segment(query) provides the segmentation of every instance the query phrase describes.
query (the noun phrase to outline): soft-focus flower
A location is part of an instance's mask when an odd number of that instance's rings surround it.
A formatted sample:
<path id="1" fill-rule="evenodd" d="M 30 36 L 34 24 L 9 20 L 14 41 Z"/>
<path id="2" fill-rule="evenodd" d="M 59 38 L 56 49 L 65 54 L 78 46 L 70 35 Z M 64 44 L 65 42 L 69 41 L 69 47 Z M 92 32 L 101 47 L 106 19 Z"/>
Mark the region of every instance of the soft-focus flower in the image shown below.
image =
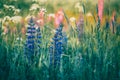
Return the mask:
<path id="1" fill-rule="evenodd" d="M 78 3 L 75 4 L 75 8 L 79 10 L 77 11 L 84 13 L 84 9 L 82 5 L 78 2 Z"/>
<path id="2" fill-rule="evenodd" d="M 71 17 L 70 20 L 71 22 L 75 22 L 76 20 L 76 18 L 75 17 Z"/>
<path id="3" fill-rule="evenodd" d="M 75 4 L 75 8 L 79 8 L 80 7 L 80 3 L 79 2 Z"/>
<path id="4" fill-rule="evenodd" d="M 10 16 L 6 16 L 3 18 L 3 22 L 10 21 L 11 20 Z"/>
<path id="5" fill-rule="evenodd" d="M 4 5 L 3 4 L 4 8 L 9 8 L 9 6 L 5 4 Z"/>
<path id="6" fill-rule="evenodd" d="M 30 11 L 39 9 L 39 5 L 37 4 L 32 4 L 32 5 L 29 10 L 30 10 Z"/>
<path id="7" fill-rule="evenodd" d="M 45 14 L 47 11 L 45 8 L 41 8 L 38 14 L 40 18 L 43 18 Z"/>
<path id="8" fill-rule="evenodd" d="M 12 19 L 8 16 L 5 16 L 2 21 L 3 25 L 2 27 L 8 27 L 9 23 L 11 20 Z"/>
<path id="9" fill-rule="evenodd" d="M 101 22 L 102 19 L 103 12 L 104 4 L 104 0 L 98 0 L 98 15 Z"/>
<path id="10" fill-rule="evenodd" d="M 61 55 L 63 52 L 63 42 L 64 41 L 67 39 L 64 38 L 64 40 L 63 39 L 63 35 L 62 30 L 63 25 L 61 23 L 60 25 L 56 30 L 53 40 L 52 41 L 54 42 L 51 42 L 51 46 L 49 47 L 50 59 L 50 66 L 53 65 L 54 65 L 55 69 L 56 67 L 60 67 L 60 61 Z"/>
<path id="11" fill-rule="evenodd" d="M 27 37 L 25 47 L 25 54 L 30 64 L 31 64 L 32 61 L 33 63 L 33 56 L 35 56 L 36 55 L 37 57 L 40 52 L 40 46 L 41 40 L 40 42 L 41 36 L 40 27 L 35 27 L 37 26 L 34 21 L 33 18 L 31 18 L 28 24 L 27 31 L 27 35 L 26 33 Z"/>
<path id="12" fill-rule="evenodd" d="M 20 16 L 15 16 L 11 17 L 11 20 L 15 23 L 20 23 L 22 21 L 22 17 Z"/>
<path id="13" fill-rule="evenodd" d="M 47 12 L 46 8 L 41 8 L 40 11 L 45 12 Z"/>
<path id="14" fill-rule="evenodd" d="M 20 9 L 15 9 L 14 13 L 15 15 L 19 13 L 20 13 Z"/>
<path id="15" fill-rule="evenodd" d="M 89 11 L 86 15 L 88 17 L 92 17 L 92 15 Z"/>
<path id="16" fill-rule="evenodd" d="M 85 13 L 84 12 L 84 10 L 83 6 L 79 6 L 79 12 Z"/>
<path id="17" fill-rule="evenodd" d="M 75 17 L 71 17 L 70 19 L 70 23 L 73 29 L 75 30 L 76 26 L 76 18 Z"/>
<path id="18" fill-rule="evenodd" d="M 11 16 L 12 15 L 17 15 L 20 11 L 20 9 L 17 9 L 15 6 L 11 5 L 7 5 L 5 4 L 3 5 L 6 11 L 10 12 L 10 14 L 7 14 Z"/>
<path id="19" fill-rule="evenodd" d="M 33 19 L 31 18 L 28 24 L 27 31 L 27 37 L 26 42 L 25 46 L 26 44 L 25 49 L 25 53 L 29 61 L 31 61 L 31 57 L 33 56 L 35 48 L 34 49 L 35 42 L 34 44 L 35 40 L 34 42 L 35 37 L 35 33 L 33 32 L 35 32 L 34 23 Z"/>
<path id="20" fill-rule="evenodd" d="M 39 14 L 38 12 L 37 24 L 41 25 L 39 26 L 44 26 L 44 22 L 46 22 L 44 20 L 45 12 L 47 12 L 45 8 L 41 8 Z"/>
<path id="21" fill-rule="evenodd" d="M 58 27 L 62 22 L 63 24 L 64 19 L 64 15 L 62 7 L 61 9 L 59 9 L 57 13 L 55 15 L 55 26 Z"/>
<path id="22" fill-rule="evenodd" d="M 15 10 L 16 9 L 15 6 L 11 5 L 8 5 L 4 4 L 4 6 L 3 4 L 4 8 L 9 9 L 11 9 Z"/>

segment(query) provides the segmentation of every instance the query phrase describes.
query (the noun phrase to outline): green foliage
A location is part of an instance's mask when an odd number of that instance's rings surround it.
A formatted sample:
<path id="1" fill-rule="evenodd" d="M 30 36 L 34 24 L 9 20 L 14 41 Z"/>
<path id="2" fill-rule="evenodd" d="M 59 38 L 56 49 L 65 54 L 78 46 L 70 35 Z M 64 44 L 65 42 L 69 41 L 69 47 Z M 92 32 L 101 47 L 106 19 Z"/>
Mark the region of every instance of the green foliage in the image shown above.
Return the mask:
<path id="1" fill-rule="evenodd" d="M 19 25 L 18 26 L 17 34 L 10 34 L 10 32 L 7 33 L 9 34 L 4 35 L 3 32 L 2 27 L 2 23 L 0 23 L 0 80 L 120 80 L 120 35 L 119 31 L 120 29 L 120 25 L 114 25 L 116 26 L 118 31 L 117 32 L 113 34 L 110 30 L 111 29 L 106 29 L 106 26 L 100 26 L 100 25 L 94 26 L 96 28 L 91 31 L 89 31 L 85 30 L 84 36 L 82 42 L 77 42 L 78 38 L 78 34 L 77 31 L 70 29 L 67 34 L 68 35 L 68 43 L 63 55 L 61 57 L 61 62 L 60 69 L 54 68 L 49 66 L 49 44 L 51 43 L 50 39 L 54 36 L 53 29 L 54 26 L 52 26 L 49 24 L 45 24 L 45 26 L 41 28 L 41 32 L 42 36 L 41 41 L 40 47 L 41 45 L 41 54 L 39 59 L 39 63 L 37 66 L 34 60 L 32 66 L 31 64 L 30 66 L 25 56 L 24 51 L 24 47 L 25 39 L 18 35 L 21 35 Z M 0 0 L 0 10 L 1 10 L 6 14 L 3 16 L 9 15 L 13 16 L 13 15 L 3 11 L 4 10 L 3 6 L 4 4 L 11 5 L 15 5 L 15 7 L 20 9 L 22 10 L 21 14 L 22 16 L 27 13 L 29 12 L 28 9 L 29 8 L 31 3 L 21 0 L 16 0 L 19 2 L 13 3 L 11 2 L 14 0 Z M 50 8 L 47 12 L 53 12 L 57 9 L 50 4 L 49 4 L 45 7 Z M 91 7 L 90 9 L 91 4 L 86 3 L 85 9 L 86 11 L 90 11 L 95 10 Z M 114 4 L 109 4 L 115 7 L 110 9 L 115 9 L 119 9 L 116 7 L 119 7 L 118 3 L 112 3 Z M 89 26 L 90 29 L 90 25 L 86 23 L 84 27 Z M 17 38 L 21 38 L 24 40 L 17 40 Z M 36 55 L 35 60 L 39 58 Z M 105 4 L 105 9 L 106 11 L 107 7 Z M 60 6 L 63 4 L 57 4 Z M 101 27 L 99 29 L 98 26 L 99 26 Z M 9 3 L 6 2 L 8 1 Z"/>
<path id="2" fill-rule="evenodd" d="M 42 42 L 41 47 L 42 45 L 41 52 L 43 54 L 41 54 L 39 62 L 39 65 L 36 66 L 34 63 L 31 65 L 28 64 L 24 56 L 23 42 L 17 42 L 17 44 L 15 39 L 13 39 L 12 43 L 9 43 L 4 41 L 4 37 L 0 37 L 1 42 L 0 43 L 0 52 L 1 50 L 0 57 L 0 79 L 3 80 L 28 80 L 45 80 L 49 79 L 51 80 L 55 79 L 60 80 L 66 80 L 64 79 L 71 80 L 97 80 L 118 80 L 120 77 L 119 73 L 120 69 L 120 65 L 119 61 L 120 57 L 120 37 L 115 34 L 112 34 L 109 30 L 102 28 L 98 29 L 94 29 L 94 31 L 92 32 L 85 33 L 84 36 L 83 42 L 78 44 L 76 42 L 72 43 L 71 44 L 71 40 L 74 38 L 78 38 L 75 36 L 70 36 L 68 40 L 69 40 L 67 46 L 68 46 L 66 52 L 64 52 L 68 55 L 62 55 L 61 60 L 61 65 L 60 70 L 52 68 L 49 67 L 49 63 L 48 44 L 50 43 L 50 39 L 53 35 L 53 33 L 51 33 L 51 29 L 49 27 L 45 26 L 42 30 Z M 77 35 L 77 33 L 74 34 Z M 8 37 L 8 38 L 12 39 L 9 37 Z M 74 46 L 75 44 L 75 48 Z"/>

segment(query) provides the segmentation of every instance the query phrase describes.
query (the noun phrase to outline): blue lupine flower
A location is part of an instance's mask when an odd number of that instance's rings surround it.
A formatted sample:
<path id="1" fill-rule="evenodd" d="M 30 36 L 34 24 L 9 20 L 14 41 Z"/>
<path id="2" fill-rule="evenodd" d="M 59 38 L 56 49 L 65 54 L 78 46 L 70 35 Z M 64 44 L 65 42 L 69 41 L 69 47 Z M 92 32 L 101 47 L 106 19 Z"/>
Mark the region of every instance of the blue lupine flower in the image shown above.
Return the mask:
<path id="1" fill-rule="evenodd" d="M 29 62 L 31 62 L 31 57 L 33 56 L 35 48 L 34 44 L 35 45 L 34 41 L 35 42 L 34 40 L 35 36 L 35 32 L 34 34 L 35 30 L 34 25 L 35 25 L 32 18 L 31 18 L 28 24 L 30 25 L 27 27 L 27 37 L 25 47 L 26 51 L 25 49 L 25 53 L 27 57 Z"/>
<path id="2" fill-rule="evenodd" d="M 26 43 L 29 44 L 34 44 L 34 41 L 26 40 Z"/>
<path id="3" fill-rule="evenodd" d="M 29 39 L 34 39 L 36 37 L 34 35 L 30 35 L 26 37 Z"/>
<path id="4" fill-rule="evenodd" d="M 50 65 L 54 65 L 55 68 L 57 66 L 60 67 L 60 63 L 61 55 L 63 52 L 63 47 L 64 39 L 63 41 L 64 37 L 63 39 L 63 34 L 62 30 L 63 26 L 61 23 L 60 26 L 56 29 L 56 33 L 55 34 L 53 39 L 52 37 L 53 41 L 52 43 L 51 41 L 51 46 L 49 47 L 50 59 Z"/>
<path id="5" fill-rule="evenodd" d="M 39 28 L 36 24 L 35 26 L 33 19 L 31 18 L 28 24 L 29 26 L 27 28 L 27 37 L 25 47 L 25 53 L 29 62 L 32 62 L 33 61 L 32 57 L 33 59 L 34 54 L 36 54 L 40 53 L 40 46 L 41 40 L 40 42 L 41 37 L 40 26 Z M 38 28 L 35 28 L 36 25 Z"/>

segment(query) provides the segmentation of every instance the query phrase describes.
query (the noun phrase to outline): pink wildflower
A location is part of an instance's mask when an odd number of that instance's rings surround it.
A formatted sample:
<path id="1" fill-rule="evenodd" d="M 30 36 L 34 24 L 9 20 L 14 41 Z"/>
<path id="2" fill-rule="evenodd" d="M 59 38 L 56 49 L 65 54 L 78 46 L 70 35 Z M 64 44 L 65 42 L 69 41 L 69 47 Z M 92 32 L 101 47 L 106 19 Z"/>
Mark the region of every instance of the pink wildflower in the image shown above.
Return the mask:
<path id="1" fill-rule="evenodd" d="M 63 9 L 60 9 L 55 15 L 55 27 L 58 27 L 62 22 L 63 24 L 64 18 L 64 16 Z"/>
<path id="2" fill-rule="evenodd" d="M 103 12 L 104 4 L 104 0 L 98 0 L 98 15 L 100 19 L 101 22 L 102 19 Z"/>
<path id="3" fill-rule="evenodd" d="M 44 17 L 46 10 L 47 9 L 42 8 L 39 13 L 38 16 L 37 22 L 40 26 L 44 26 Z"/>

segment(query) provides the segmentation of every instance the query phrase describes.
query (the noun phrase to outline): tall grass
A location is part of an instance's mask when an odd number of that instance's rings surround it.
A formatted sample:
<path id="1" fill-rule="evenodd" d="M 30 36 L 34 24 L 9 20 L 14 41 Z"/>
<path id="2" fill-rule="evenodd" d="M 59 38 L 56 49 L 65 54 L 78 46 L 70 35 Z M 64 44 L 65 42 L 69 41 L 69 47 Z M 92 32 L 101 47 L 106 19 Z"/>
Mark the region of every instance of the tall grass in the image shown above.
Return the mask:
<path id="1" fill-rule="evenodd" d="M 2 23 L 0 23 L 0 80 L 119 80 L 120 78 L 120 42 L 119 29 L 116 34 L 115 32 L 114 35 L 107 26 L 108 25 L 102 25 L 102 27 L 99 23 L 101 22 L 95 23 L 96 26 L 91 26 L 85 22 L 84 23 L 84 34 L 82 38 L 82 42 L 79 41 L 78 36 L 78 32 L 74 30 L 70 29 L 67 34 L 68 35 L 67 40 L 68 40 L 65 45 L 63 50 L 61 56 L 59 56 L 60 60 L 60 63 L 59 68 L 50 67 L 49 50 L 49 45 L 51 44 L 51 40 L 55 34 L 53 32 L 53 27 L 55 26 L 48 25 L 46 24 L 41 30 L 41 34 L 42 38 L 37 40 L 41 40 L 40 47 L 39 57 L 37 56 L 33 59 L 33 63 L 29 64 L 28 60 L 25 56 L 25 45 L 24 45 L 26 41 L 23 37 L 22 39 L 21 33 L 17 34 L 13 34 L 9 32 L 5 35 L 1 33 L 3 33 L 2 28 Z M 36 60 L 39 58 L 37 66 L 36 64 Z M 118 24 L 113 27 L 118 27 Z M 51 7 L 50 11 L 51 11 L 53 7 Z M 39 45 L 39 44 L 40 43 L 36 44 Z"/>
<path id="2" fill-rule="evenodd" d="M 41 54 L 39 59 L 39 63 L 36 67 L 35 62 L 33 60 L 33 64 L 29 66 L 29 64 L 24 56 L 25 56 L 24 51 L 24 44 L 25 40 L 23 39 L 22 41 L 18 39 L 15 38 L 17 38 L 16 36 L 7 34 L 8 35 L 2 35 L 2 23 L 0 23 L 0 80 L 66 80 L 115 80 L 119 80 L 120 78 L 120 36 L 116 34 L 112 34 L 110 30 L 105 28 L 107 26 L 100 27 L 99 30 L 97 26 L 92 31 L 86 32 L 86 29 L 85 31 L 82 44 L 81 42 L 80 44 L 77 37 L 78 33 L 74 31 L 74 35 L 70 35 L 68 38 L 68 42 L 66 48 L 66 49 L 61 57 L 60 67 L 58 71 L 58 69 L 54 69 L 49 67 L 49 46 L 48 46 L 51 42 L 50 40 L 53 36 L 52 29 L 48 26 L 46 25 L 41 31 L 42 36 L 41 41 L 41 50 L 40 48 Z"/>

